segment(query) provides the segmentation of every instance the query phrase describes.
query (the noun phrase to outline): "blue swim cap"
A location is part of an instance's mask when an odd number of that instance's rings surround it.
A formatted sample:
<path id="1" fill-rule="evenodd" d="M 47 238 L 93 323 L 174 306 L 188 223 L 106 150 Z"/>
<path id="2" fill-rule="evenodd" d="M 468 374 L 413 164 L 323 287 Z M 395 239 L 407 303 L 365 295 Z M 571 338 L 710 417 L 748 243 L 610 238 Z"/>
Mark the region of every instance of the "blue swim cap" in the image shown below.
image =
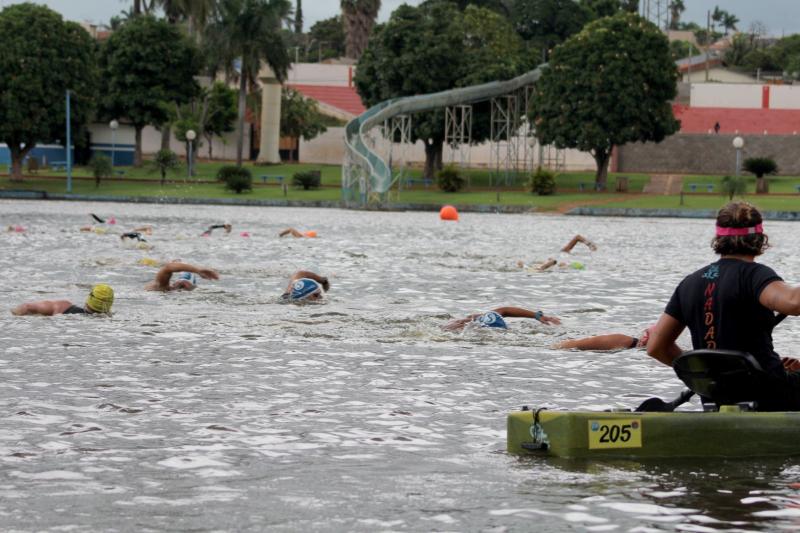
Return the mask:
<path id="1" fill-rule="evenodd" d="M 194 273 L 188 272 L 180 272 L 177 276 L 177 281 L 187 281 L 194 286 L 198 285 L 197 284 L 197 277 Z"/>
<path id="2" fill-rule="evenodd" d="M 323 289 L 319 283 L 309 278 L 302 278 L 295 281 L 290 292 L 289 297 L 290 300 L 300 301 L 305 299 L 316 293 L 321 293 Z"/>
<path id="3" fill-rule="evenodd" d="M 492 311 L 483 314 L 475 318 L 474 321 L 478 323 L 482 327 L 489 327 L 496 328 L 507 329 L 507 326 L 503 318 L 499 313 Z"/>

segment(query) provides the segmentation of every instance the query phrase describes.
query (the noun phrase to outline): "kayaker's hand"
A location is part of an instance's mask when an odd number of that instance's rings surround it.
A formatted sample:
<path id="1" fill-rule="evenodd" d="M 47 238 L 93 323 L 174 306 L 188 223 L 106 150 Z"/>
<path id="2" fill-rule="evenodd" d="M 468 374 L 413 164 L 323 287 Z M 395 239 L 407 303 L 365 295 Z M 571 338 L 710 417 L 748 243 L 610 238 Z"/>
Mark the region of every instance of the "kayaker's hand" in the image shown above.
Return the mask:
<path id="1" fill-rule="evenodd" d="M 793 358 L 787 357 L 783 357 L 781 361 L 782 361 L 783 367 L 787 372 L 800 372 L 800 360 Z"/>

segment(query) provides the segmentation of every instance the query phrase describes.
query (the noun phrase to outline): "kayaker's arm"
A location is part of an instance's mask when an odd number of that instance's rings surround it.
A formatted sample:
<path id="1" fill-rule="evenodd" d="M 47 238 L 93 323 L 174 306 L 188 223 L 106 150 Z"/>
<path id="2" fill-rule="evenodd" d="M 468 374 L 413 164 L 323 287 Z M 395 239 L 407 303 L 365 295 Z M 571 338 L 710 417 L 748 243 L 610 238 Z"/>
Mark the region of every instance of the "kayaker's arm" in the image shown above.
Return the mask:
<path id="1" fill-rule="evenodd" d="M 682 350 L 677 346 L 676 341 L 685 327 L 686 326 L 673 317 L 665 313 L 662 315 L 652 331 L 647 344 L 647 351 L 648 355 L 668 366 L 672 366 L 674 360 L 682 354 Z"/>
<path id="2" fill-rule="evenodd" d="M 775 281 L 766 286 L 762 291 L 759 297 L 759 303 L 765 307 L 774 311 L 787 315 L 800 315 L 800 287 L 793 287 L 782 281 Z"/>

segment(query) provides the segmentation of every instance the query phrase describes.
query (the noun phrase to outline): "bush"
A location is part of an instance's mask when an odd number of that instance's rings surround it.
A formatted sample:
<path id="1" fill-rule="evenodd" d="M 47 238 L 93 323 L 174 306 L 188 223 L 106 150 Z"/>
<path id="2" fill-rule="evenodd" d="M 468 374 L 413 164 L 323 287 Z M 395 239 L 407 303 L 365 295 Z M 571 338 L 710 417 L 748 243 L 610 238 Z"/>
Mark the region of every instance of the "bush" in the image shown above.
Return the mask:
<path id="1" fill-rule="evenodd" d="M 732 200 L 734 195 L 742 195 L 746 193 L 747 183 L 747 178 L 739 176 L 740 177 L 724 176 L 721 181 L 721 188 L 724 194 L 728 194 L 729 200 Z"/>
<path id="2" fill-rule="evenodd" d="M 252 175 L 249 169 L 243 167 L 231 166 L 225 166 L 220 168 L 217 174 L 217 180 L 225 183 L 227 189 L 231 190 L 239 194 L 245 190 L 252 191 Z"/>
<path id="3" fill-rule="evenodd" d="M 316 189 L 320 188 L 321 184 L 321 171 L 306 171 L 293 174 L 292 183 L 294 187 L 301 187 L 305 190 Z"/>
<path id="4" fill-rule="evenodd" d="M 773 159 L 766 157 L 745 158 L 744 165 L 744 170 L 753 174 L 760 179 L 765 175 L 777 174 L 778 170 L 777 164 Z"/>
<path id="5" fill-rule="evenodd" d="M 459 170 L 456 166 L 451 164 L 446 166 L 436 174 L 437 185 L 442 191 L 452 193 L 457 192 L 463 188 L 465 181 L 459 174 Z"/>
<path id="6" fill-rule="evenodd" d="M 161 176 L 161 186 L 164 186 L 167 171 L 174 171 L 180 167 L 180 161 L 177 155 L 169 149 L 162 149 L 157 152 L 151 164 L 154 170 L 158 171 Z"/>
<path id="7" fill-rule="evenodd" d="M 540 195 L 549 195 L 554 194 L 556 190 L 555 173 L 540 166 L 533 174 L 530 181 L 531 192 Z"/>
<path id="8" fill-rule="evenodd" d="M 100 153 L 95 153 L 89 161 L 89 166 L 95 178 L 96 188 L 98 187 L 102 178 L 110 178 L 113 173 L 113 169 L 111 159 L 105 155 Z"/>

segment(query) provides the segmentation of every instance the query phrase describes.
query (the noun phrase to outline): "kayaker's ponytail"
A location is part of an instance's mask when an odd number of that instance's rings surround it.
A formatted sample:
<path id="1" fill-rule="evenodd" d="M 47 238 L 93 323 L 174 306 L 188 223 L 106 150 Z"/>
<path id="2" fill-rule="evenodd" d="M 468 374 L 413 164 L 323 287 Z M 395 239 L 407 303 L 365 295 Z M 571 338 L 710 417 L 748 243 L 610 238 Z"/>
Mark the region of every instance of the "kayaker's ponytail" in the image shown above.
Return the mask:
<path id="1" fill-rule="evenodd" d="M 717 229 L 716 235 L 711 244 L 715 252 L 720 255 L 750 255 L 754 256 L 761 255 L 769 246 L 768 237 L 762 230 L 762 216 L 756 207 L 746 202 L 731 202 L 719 210 L 716 221 Z"/>

